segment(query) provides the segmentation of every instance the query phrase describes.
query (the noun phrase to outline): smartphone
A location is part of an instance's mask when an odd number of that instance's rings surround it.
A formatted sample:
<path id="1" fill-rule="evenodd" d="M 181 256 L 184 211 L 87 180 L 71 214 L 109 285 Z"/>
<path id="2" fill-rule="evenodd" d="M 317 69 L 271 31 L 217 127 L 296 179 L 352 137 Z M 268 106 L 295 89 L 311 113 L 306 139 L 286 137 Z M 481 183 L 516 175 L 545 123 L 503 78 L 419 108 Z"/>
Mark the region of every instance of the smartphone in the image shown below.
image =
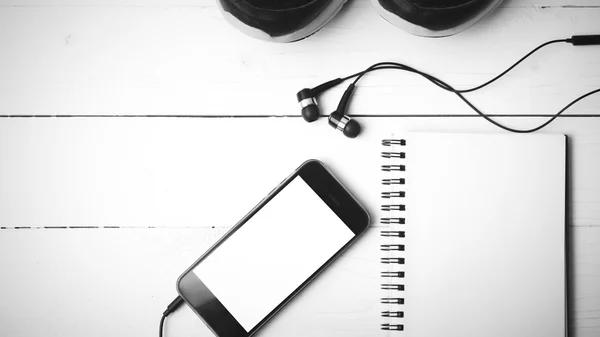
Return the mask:
<path id="1" fill-rule="evenodd" d="M 333 175 L 319 160 L 308 160 L 283 181 L 189 268 L 177 280 L 177 291 L 184 300 L 218 337 L 250 337 L 334 260 L 366 230 L 370 222 L 369 214 L 358 201 Z"/>

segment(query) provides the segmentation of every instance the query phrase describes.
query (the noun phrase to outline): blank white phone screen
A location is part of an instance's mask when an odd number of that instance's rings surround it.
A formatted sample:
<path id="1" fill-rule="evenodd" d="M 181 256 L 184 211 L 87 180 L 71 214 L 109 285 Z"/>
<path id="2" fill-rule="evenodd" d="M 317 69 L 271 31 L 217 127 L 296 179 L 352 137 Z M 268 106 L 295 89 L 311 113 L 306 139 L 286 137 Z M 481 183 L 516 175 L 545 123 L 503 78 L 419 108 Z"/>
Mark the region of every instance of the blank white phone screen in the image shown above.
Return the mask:
<path id="1" fill-rule="evenodd" d="M 353 233 L 304 181 L 301 177 L 297 176 L 292 181 L 214 251 L 207 256 L 193 271 L 247 332 L 253 328 L 330 258 L 354 237 Z"/>

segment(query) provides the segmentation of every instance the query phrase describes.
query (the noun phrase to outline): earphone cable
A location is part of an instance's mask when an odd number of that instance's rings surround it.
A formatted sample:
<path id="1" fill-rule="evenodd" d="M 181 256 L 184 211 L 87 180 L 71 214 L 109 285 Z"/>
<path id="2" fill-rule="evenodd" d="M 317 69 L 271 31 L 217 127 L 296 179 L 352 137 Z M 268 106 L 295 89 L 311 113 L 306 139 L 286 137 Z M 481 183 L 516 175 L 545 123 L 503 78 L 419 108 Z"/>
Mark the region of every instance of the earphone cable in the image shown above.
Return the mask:
<path id="1" fill-rule="evenodd" d="M 530 129 L 516 129 L 505 126 L 495 121 L 485 114 L 479 110 L 459 92 L 454 93 L 477 113 L 482 117 L 491 123 L 505 130 L 517 133 L 531 133 L 539 130 L 545 127 L 552 122 L 558 117 L 565 111 L 573 105 L 583 99 L 587 97 L 596 93 L 600 92 L 600 88 L 598 88 L 580 96 L 569 103 L 564 107 L 545 122 L 538 126 Z"/>
<path id="2" fill-rule="evenodd" d="M 505 75 L 526 59 L 536 52 L 544 47 L 552 44 L 561 43 L 566 43 L 571 42 L 571 39 L 557 39 L 555 40 L 548 41 L 538 46 L 532 50 L 504 71 L 493 78 L 484 83 L 474 87 L 467 89 L 458 89 L 448 90 L 450 91 L 462 93 L 467 93 L 475 91 L 483 88 L 491 84 L 499 79 Z M 342 77 L 342 82 L 350 79 L 355 78 L 354 85 L 359 81 L 361 77 L 370 72 L 381 69 L 388 69 L 387 66 L 392 65 L 401 65 L 394 62 L 381 62 L 375 64 L 364 70 L 343 78 Z M 411 67 L 405 66 L 409 68 Z"/>
<path id="3" fill-rule="evenodd" d="M 342 78 L 338 78 L 322 84 L 312 89 L 303 89 L 297 95 L 298 101 L 301 105 L 304 119 L 308 121 L 314 121 L 319 114 L 316 104 L 315 97 L 323 92 L 348 80 L 354 79 L 352 83 L 346 90 L 337 108 L 334 112 L 339 117 L 344 115 L 357 84 L 363 76 L 373 71 L 387 69 L 401 70 L 411 72 L 420 75 L 435 85 L 444 90 L 455 94 L 476 113 L 494 125 L 507 131 L 519 133 L 529 133 L 542 129 L 553 121 L 565 111 L 573 105 L 583 99 L 593 94 L 600 92 L 600 89 L 593 90 L 576 98 L 550 117 L 547 121 L 536 127 L 529 129 L 516 129 L 505 126 L 496 121 L 481 111 L 463 95 L 483 88 L 493 83 L 509 72 L 533 54 L 546 46 L 558 43 L 569 43 L 575 46 L 596 45 L 600 45 L 600 35 L 574 35 L 570 38 L 551 40 L 541 44 L 522 57 L 516 62 L 498 75 L 487 81 L 474 87 L 466 89 L 455 89 L 450 85 L 436 77 L 418 70 L 407 65 L 395 62 L 379 62 L 361 71 Z M 337 128 L 339 124 L 330 124 Z M 357 130 L 361 130 L 357 124 Z"/>
<path id="4" fill-rule="evenodd" d="M 530 56 L 540 49 L 546 46 L 557 43 L 566 42 L 570 41 L 567 39 L 559 39 L 555 40 L 552 40 L 542 44 L 537 47 L 524 56 L 519 60 L 500 74 L 488 81 L 478 86 L 469 89 L 457 90 L 460 93 L 466 93 L 475 91 L 485 87 L 490 84 L 494 82 L 503 76 L 514 68 Z"/>
<path id="5" fill-rule="evenodd" d="M 410 67 L 403 64 L 392 62 L 382 62 L 368 68 L 365 72 L 357 77 L 353 83 L 354 85 L 364 75 L 373 69 L 393 69 L 407 71 L 420 75 L 441 88 L 455 94 L 473 110 L 479 115 L 494 125 L 507 131 L 518 133 L 529 133 L 537 131 L 548 125 L 574 104 L 587 97 L 596 93 L 600 92 L 600 88 L 591 91 L 576 98 L 565 106 L 545 122 L 538 126 L 530 129 L 515 129 L 501 124 L 490 117 L 481 111 L 463 95 L 461 91 L 455 89 L 450 85 L 438 78 Z"/>
<path id="6" fill-rule="evenodd" d="M 162 337 L 163 335 L 164 324 L 167 317 L 168 316 L 180 307 L 184 302 L 183 298 L 179 296 L 178 296 L 166 307 L 168 308 L 164 311 L 160 320 L 159 327 L 159 337 Z"/>
<path id="7" fill-rule="evenodd" d="M 165 320 L 167 316 L 163 314 L 160 320 L 159 329 L 159 337 L 163 337 L 163 329 Z"/>

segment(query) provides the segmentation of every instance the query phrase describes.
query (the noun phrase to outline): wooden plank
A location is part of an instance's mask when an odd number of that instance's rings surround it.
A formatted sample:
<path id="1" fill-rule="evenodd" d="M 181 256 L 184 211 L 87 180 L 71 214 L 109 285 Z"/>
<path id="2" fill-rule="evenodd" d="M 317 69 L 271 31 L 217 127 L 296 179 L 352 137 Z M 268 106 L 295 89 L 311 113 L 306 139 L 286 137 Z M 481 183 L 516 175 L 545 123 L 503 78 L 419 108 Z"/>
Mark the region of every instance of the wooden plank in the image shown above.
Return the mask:
<path id="1" fill-rule="evenodd" d="M 3 315 L 0 333 L 6 336 L 119 336 L 156 335 L 159 319 L 167 304 L 176 296 L 175 283 L 177 277 L 223 233 L 223 229 L 168 229 L 164 229 L 3 230 L 0 236 L 0 264 L 5 276 L 0 279 L 1 311 Z M 344 325 L 351 326 L 359 336 L 378 332 L 380 321 L 379 287 L 381 266 L 379 260 L 378 231 L 372 230 L 352 247 L 279 315 L 280 319 L 267 326 L 263 332 L 265 336 L 285 336 L 326 335 L 330 332 L 339 337 L 348 332 Z M 165 336 L 212 336 L 212 334 L 189 309 L 185 308 L 169 317 Z"/>
<path id="2" fill-rule="evenodd" d="M 407 131 L 500 132 L 496 127 L 477 117 L 422 118 L 359 118 L 365 131 L 358 139 L 349 139 L 326 125 L 325 118 L 310 125 L 297 118 L 0 118 L 0 227 L 100 226 L 147 227 L 227 227 L 233 225 L 283 179 L 304 161 L 311 158 L 321 159 L 355 192 L 377 219 L 379 215 L 381 140 L 393 132 L 400 136 Z M 543 131 L 570 135 L 572 181 L 572 226 L 600 226 L 600 132 L 600 118 L 561 118 Z M 521 118 L 500 119 L 514 127 L 533 127 L 546 118 Z"/>
<path id="3" fill-rule="evenodd" d="M 113 336 L 156 335 L 157 317 L 162 313 L 159 309 L 175 297 L 175 279 L 189 265 L 222 234 L 223 229 L 154 230 L 146 229 L 56 230 L 5 230 L 0 233 L 0 264 L 5 272 L 0 280 L 2 323 L 0 327 L 1 334 L 7 336 Z M 194 327 L 201 327 L 201 323 L 190 320 L 189 324 L 198 323 Z"/>
<path id="4" fill-rule="evenodd" d="M 600 252 L 600 231 L 590 230 L 590 227 L 583 228 L 577 228 L 572 231 L 572 251 L 571 262 L 572 270 L 570 282 L 572 290 L 571 295 L 573 302 L 573 312 L 571 312 L 571 328 L 572 335 L 579 336 L 596 336 L 600 334 L 600 317 L 598 314 L 600 306 L 600 266 L 599 262 Z"/>
<path id="5" fill-rule="evenodd" d="M 140 7 L 154 7 L 158 6 L 165 7 L 195 7 L 216 6 L 216 0 L 177 0 L 173 1 L 165 0 L 124 0 L 120 1 L 116 0 L 49 0 L 0 0 L 0 6 L 39 7 Z M 575 1 L 561 0 L 506 0 L 499 6 L 502 8 L 515 8 L 534 7 L 542 9 L 549 7 L 573 8 L 590 7 L 599 7 L 597 0 L 579 0 Z M 371 4 L 369 0 L 355 0 L 345 5 L 350 7 L 353 6 L 367 7 Z"/>
<path id="6" fill-rule="evenodd" d="M 0 334 L 7 336 L 120 336 L 155 335 L 161 313 L 175 295 L 174 284 L 177 277 L 223 233 L 223 229 L 187 228 L 155 229 L 54 229 L 0 230 L 0 267 L 4 275 L 0 280 L 0 311 L 2 315 Z M 379 268 L 376 230 L 371 230 L 286 308 L 260 334 L 264 336 L 377 336 L 379 321 Z M 573 229 L 573 305 L 571 333 L 579 337 L 591 337 L 600 334 L 600 324 L 597 313 L 600 309 L 600 227 L 578 227 Z M 169 317 L 166 327 L 166 336 L 213 336 L 189 308 L 183 308 Z"/>
<path id="7" fill-rule="evenodd" d="M 159 114 L 208 115 L 293 115 L 300 113 L 294 94 L 304 87 L 311 87 L 336 77 L 344 76 L 383 60 L 403 62 L 438 76 L 461 89 L 484 82 L 503 70 L 539 43 L 580 33 L 598 33 L 599 7 L 504 7 L 465 33 L 443 39 L 426 39 L 409 35 L 386 22 L 375 11 L 350 6 L 321 31 L 310 38 L 293 44 L 274 44 L 247 38 L 228 25 L 214 6 L 171 7 L 167 6 L 94 7 L 73 5 L 65 7 L 0 7 L 0 43 L 3 47 L 0 66 L 0 115 L 31 115 L 116 114 L 155 115 Z M 599 47 L 573 47 L 567 44 L 550 46 L 525 63 L 504 79 L 484 91 L 470 95 L 476 105 L 489 113 L 516 114 L 551 114 L 581 94 L 599 87 L 600 69 L 598 65 Z M 351 114 L 463 114 L 472 112 L 455 97 L 412 75 L 387 72 L 371 74 L 362 81 L 350 109 Z M 600 98 L 593 97 L 575 106 L 569 114 L 598 114 Z M 324 114 L 333 111 L 343 90 L 340 86 L 320 98 Z"/>

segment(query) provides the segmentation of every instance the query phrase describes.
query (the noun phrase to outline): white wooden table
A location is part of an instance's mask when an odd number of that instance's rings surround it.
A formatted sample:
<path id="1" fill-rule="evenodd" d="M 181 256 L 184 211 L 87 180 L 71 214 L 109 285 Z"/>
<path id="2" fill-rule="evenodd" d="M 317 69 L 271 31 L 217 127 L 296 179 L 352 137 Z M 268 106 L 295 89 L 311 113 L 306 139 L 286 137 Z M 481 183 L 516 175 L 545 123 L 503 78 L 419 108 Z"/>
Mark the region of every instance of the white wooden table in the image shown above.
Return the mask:
<path id="1" fill-rule="evenodd" d="M 293 44 L 272 44 L 245 37 L 224 22 L 213 0 L 0 0 L 0 336 L 156 336 L 159 316 L 175 294 L 174 285 L 179 274 L 296 166 L 309 157 L 321 159 L 336 172 L 379 218 L 379 140 L 391 132 L 420 131 L 454 131 L 499 132 L 453 96 L 410 74 L 381 71 L 364 79 L 350 109 L 365 127 L 361 137 L 351 141 L 327 126 L 325 118 L 310 125 L 301 121 L 294 93 L 333 78 L 350 74 L 380 60 L 400 61 L 436 75 L 459 88 L 476 85 L 494 76 L 541 42 L 578 34 L 600 33 L 600 0 L 507 0 L 496 12 L 469 30 L 447 39 L 427 39 L 409 35 L 380 19 L 367 0 L 351 0 L 333 21 L 313 37 Z M 569 222 L 571 230 L 571 331 L 576 337 L 600 336 L 600 94 L 579 103 L 543 131 L 570 135 Z M 364 285 L 379 286 L 375 227 L 269 325 L 261 336 L 370 336 L 377 326 L 367 325 L 379 311 L 377 299 Z M 470 95 L 474 103 L 510 126 L 533 127 L 584 92 L 600 87 L 600 47 L 575 47 L 565 44 L 547 47 L 490 88 Z M 168 318 L 166 336 L 212 336 L 200 321 L 186 308 Z M 321 98 L 323 114 L 333 110 L 344 88 L 333 89 Z M 362 330 L 345 331 L 344 322 L 365 320 Z"/>

